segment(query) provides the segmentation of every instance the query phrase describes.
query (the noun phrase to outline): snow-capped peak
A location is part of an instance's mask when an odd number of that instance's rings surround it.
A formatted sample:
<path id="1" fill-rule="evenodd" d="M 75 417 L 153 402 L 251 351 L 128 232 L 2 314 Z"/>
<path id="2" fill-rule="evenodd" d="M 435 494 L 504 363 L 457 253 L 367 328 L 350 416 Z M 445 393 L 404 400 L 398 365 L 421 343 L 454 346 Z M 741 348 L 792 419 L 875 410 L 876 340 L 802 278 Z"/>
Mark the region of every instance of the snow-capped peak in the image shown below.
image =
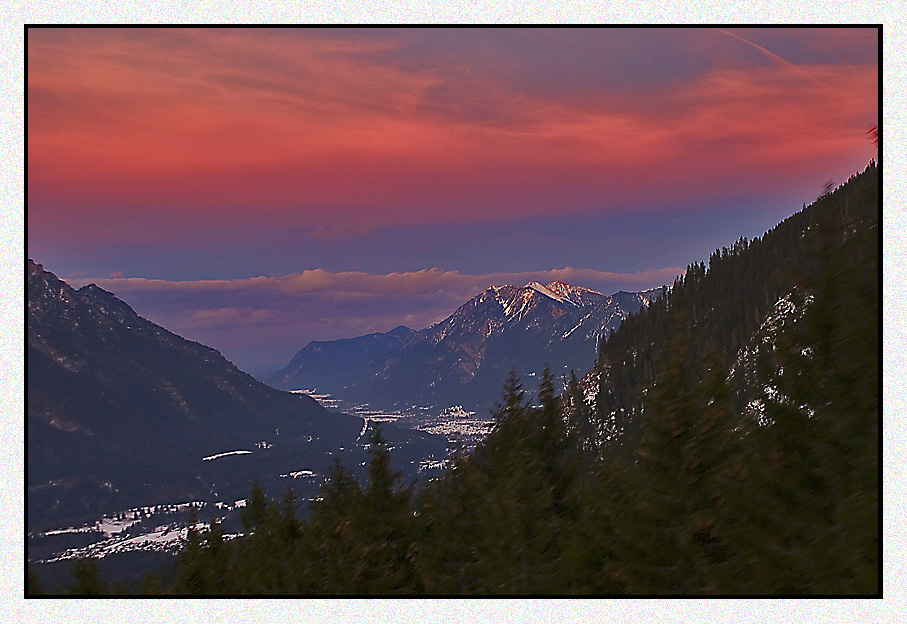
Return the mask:
<path id="1" fill-rule="evenodd" d="M 574 287 L 556 280 L 547 284 L 545 288 L 554 293 L 562 297 L 568 297 L 573 292 L 577 290 L 585 290 L 578 287 Z"/>
<path id="2" fill-rule="evenodd" d="M 556 280 L 546 285 L 547 289 L 560 295 L 569 298 L 574 295 L 582 295 L 588 293 L 590 294 L 604 296 L 602 292 L 579 286 L 572 286 Z"/>
<path id="3" fill-rule="evenodd" d="M 559 294 L 536 281 L 527 283 L 526 288 L 533 289 L 550 298 L 560 302 L 567 300 L 564 294 Z M 559 284 L 559 282 L 552 282 L 552 284 Z"/>
<path id="4" fill-rule="evenodd" d="M 577 305 L 585 305 L 605 296 L 596 291 L 582 287 L 572 286 L 556 280 L 544 285 L 534 281 L 527 284 L 526 288 L 534 290 L 556 301 L 570 303 Z"/>

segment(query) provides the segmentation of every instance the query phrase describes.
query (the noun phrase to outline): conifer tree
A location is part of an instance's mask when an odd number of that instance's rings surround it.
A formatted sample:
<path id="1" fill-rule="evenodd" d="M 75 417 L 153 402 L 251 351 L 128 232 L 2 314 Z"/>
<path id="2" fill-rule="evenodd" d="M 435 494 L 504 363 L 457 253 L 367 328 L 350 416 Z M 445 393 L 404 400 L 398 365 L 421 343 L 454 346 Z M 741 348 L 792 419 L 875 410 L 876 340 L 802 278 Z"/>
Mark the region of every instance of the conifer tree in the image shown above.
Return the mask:
<path id="1" fill-rule="evenodd" d="M 240 510 L 240 517 L 244 531 L 247 535 L 253 532 L 264 522 L 266 516 L 268 504 L 268 500 L 257 480 L 252 482 L 249 495 L 246 499 L 244 507 Z"/>
<path id="2" fill-rule="evenodd" d="M 303 547 L 308 550 L 300 553 L 295 568 L 295 576 L 311 593 L 324 594 L 350 593 L 355 561 L 352 555 L 358 544 L 357 527 L 361 517 L 362 493 L 357 479 L 335 456 L 328 470 L 325 481 L 320 488 L 320 499 L 312 503 L 310 516 L 303 522 L 301 530 Z"/>
<path id="3" fill-rule="evenodd" d="M 211 595 L 213 588 L 210 579 L 212 572 L 205 547 L 203 533 L 198 527 L 197 515 L 194 508 L 190 508 L 187 524 L 187 534 L 181 549 L 179 563 L 175 577 L 171 587 L 171 593 L 193 595 Z"/>
<path id="4" fill-rule="evenodd" d="M 678 326 L 654 385 L 648 391 L 643 420 L 643 438 L 637 450 L 638 463 L 628 474 L 633 482 L 634 504 L 627 510 L 626 573 L 631 593 L 682 594 L 718 593 L 727 590 L 727 570 L 721 571 L 731 555 L 726 546 L 728 525 L 735 521 L 724 502 L 734 466 L 731 462 L 739 422 L 734 416 L 723 360 L 716 351 L 699 362 L 692 356 L 688 331 Z"/>
<path id="5" fill-rule="evenodd" d="M 44 588 L 37 574 L 30 565 L 27 565 L 26 596 L 33 596 L 45 594 Z"/>
<path id="6" fill-rule="evenodd" d="M 391 460 L 386 441 L 379 425 L 375 423 L 372 430 L 369 452 L 371 456 L 368 467 L 368 484 L 363 494 L 359 528 L 363 544 L 358 553 L 361 563 L 354 574 L 354 587 L 368 594 L 405 593 L 421 593 L 421 587 L 414 569 L 416 520 L 410 505 L 411 489 L 398 487 L 399 474 L 391 469 Z"/>
<path id="7" fill-rule="evenodd" d="M 73 563 L 70 570 L 70 575 L 73 580 L 73 584 L 70 589 L 70 593 L 74 595 L 88 596 L 95 595 L 102 595 L 107 593 L 107 585 L 100 577 L 99 565 L 95 559 L 86 557 L 77 559 Z"/>
<path id="8" fill-rule="evenodd" d="M 162 585 L 160 576 L 154 572 L 149 572 L 142 577 L 142 582 L 138 593 L 143 596 L 153 596 L 163 594 L 164 590 Z"/>

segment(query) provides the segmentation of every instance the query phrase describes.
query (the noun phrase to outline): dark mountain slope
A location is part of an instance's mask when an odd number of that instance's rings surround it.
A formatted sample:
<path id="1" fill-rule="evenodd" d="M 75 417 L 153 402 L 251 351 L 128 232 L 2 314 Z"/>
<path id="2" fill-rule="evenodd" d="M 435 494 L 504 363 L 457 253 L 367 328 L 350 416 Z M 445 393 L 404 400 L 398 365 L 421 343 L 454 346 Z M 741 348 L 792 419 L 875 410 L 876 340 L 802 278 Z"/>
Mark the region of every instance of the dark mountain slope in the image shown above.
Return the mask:
<path id="1" fill-rule="evenodd" d="M 296 389 L 318 388 L 322 389 L 341 388 L 350 383 L 356 372 L 364 367 L 372 360 L 383 357 L 394 351 L 413 334 L 412 330 L 404 326 L 400 326 L 386 333 L 374 333 L 354 338 L 329 341 L 312 341 L 296 354 L 287 367 L 263 380 L 277 388 Z"/>

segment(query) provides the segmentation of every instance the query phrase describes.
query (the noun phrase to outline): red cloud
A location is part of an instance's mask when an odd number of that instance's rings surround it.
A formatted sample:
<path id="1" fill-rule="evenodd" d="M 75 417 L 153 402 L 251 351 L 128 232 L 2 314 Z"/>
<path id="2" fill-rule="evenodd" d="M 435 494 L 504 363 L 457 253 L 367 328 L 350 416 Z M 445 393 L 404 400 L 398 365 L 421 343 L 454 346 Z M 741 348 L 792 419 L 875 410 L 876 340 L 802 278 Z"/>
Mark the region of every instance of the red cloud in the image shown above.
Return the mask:
<path id="1" fill-rule="evenodd" d="M 455 81 L 446 65 L 410 67 L 389 53 L 405 51 L 404 35 L 373 41 L 330 33 L 191 30 L 135 32 L 75 30 L 56 37 L 30 31 L 28 49 L 28 179 L 35 224 L 53 219 L 48 205 L 67 202 L 85 211 L 99 205 L 116 205 L 120 211 L 191 209 L 211 219 L 250 213 L 271 222 L 303 219 L 324 231 L 395 223 L 477 221 L 650 204 L 711 194 L 759 192 L 768 178 L 783 186 L 848 157 L 860 165 L 873 154 L 861 133 L 876 118 L 878 66 L 848 64 L 717 67 L 675 83 L 665 82 L 651 87 L 594 85 L 584 91 L 531 94 L 495 74 L 470 69 Z"/>

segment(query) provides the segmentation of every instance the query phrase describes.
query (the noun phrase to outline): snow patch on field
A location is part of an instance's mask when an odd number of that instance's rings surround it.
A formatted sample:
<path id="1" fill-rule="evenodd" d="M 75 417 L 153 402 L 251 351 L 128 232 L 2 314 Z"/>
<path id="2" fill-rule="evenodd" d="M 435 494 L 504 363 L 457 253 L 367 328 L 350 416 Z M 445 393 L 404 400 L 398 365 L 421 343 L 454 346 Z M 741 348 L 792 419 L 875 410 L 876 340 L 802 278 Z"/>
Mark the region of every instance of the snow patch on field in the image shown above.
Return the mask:
<path id="1" fill-rule="evenodd" d="M 301 471 L 296 471 L 285 474 L 280 475 L 281 478 L 309 478 L 317 476 L 316 473 L 310 470 L 299 470 Z"/>
<path id="2" fill-rule="evenodd" d="M 208 456 L 201 458 L 205 461 L 210 461 L 218 459 L 226 456 L 235 455 L 248 454 L 252 454 L 252 451 L 246 450 L 236 450 L 234 451 L 226 452 Z"/>
<path id="3" fill-rule="evenodd" d="M 419 462 L 419 471 L 439 469 L 446 469 L 449 465 L 449 460 L 445 459 L 441 460 L 424 460 Z"/>

